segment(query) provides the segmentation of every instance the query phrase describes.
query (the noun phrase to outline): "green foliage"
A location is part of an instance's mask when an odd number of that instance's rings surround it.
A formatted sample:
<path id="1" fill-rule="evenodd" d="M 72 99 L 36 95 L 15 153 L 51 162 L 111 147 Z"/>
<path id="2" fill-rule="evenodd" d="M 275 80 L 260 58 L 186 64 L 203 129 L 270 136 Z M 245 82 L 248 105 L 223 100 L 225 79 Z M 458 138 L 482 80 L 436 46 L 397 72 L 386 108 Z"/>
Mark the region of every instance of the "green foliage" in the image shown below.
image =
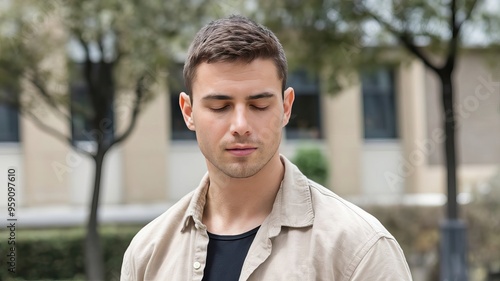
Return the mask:
<path id="1" fill-rule="evenodd" d="M 365 0 L 348 1 L 340 0 L 322 0 L 300 1 L 278 0 L 274 1 L 258 0 L 260 10 L 256 13 L 262 21 L 278 34 L 289 56 L 291 68 L 307 66 L 311 70 L 318 72 L 325 76 L 324 85 L 326 91 L 333 94 L 357 81 L 355 73 L 369 65 L 384 63 L 400 62 L 409 58 L 408 54 L 415 56 L 415 50 L 425 46 L 424 58 L 438 66 L 442 65 L 447 57 L 452 39 L 451 14 L 456 14 L 455 28 L 465 27 L 458 35 L 465 34 L 465 28 L 476 31 L 482 28 L 484 39 L 480 44 L 486 47 L 500 44 L 500 17 L 497 9 L 491 9 L 490 1 L 465 0 L 460 1 L 410 0 L 369 1 Z M 464 36 L 463 41 L 471 40 L 471 36 Z M 457 3 L 453 13 L 452 12 L 452 2 Z M 409 49 L 407 53 L 400 51 L 404 48 Z M 457 37 L 458 43 L 462 43 L 462 38 Z M 478 42 L 468 42 L 477 45 Z"/>
<path id="2" fill-rule="evenodd" d="M 355 1 L 332 0 L 328 1 L 320 0 L 310 1 L 258 1 L 263 23 L 275 32 L 285 48 L 291 69 L 307 67 L 309 71 L 318 75 L 327 75 L 326 79 L 322 79 L 323 85 L 328 93 L 335 93 L 343 87 L 354 82 L 352 74 L 360 63 L 360 56 L 362 48 L 363 31 L 361 27 L 362 21 L 356 12 Z"/>
<path id="3" fill-rule="evenodd" d="M 16 269 L 16 274 L 10 273 L 3 266 L 0 272 L 0 280 L 84 280 L 84 229 L 80 228 L 61 228 L 59 229 L 35 230 L 21 229 L 17 230 L 16 245 L 17 258 Z M 123 255 L 131 240 L 141 227 L 139 226 L 107 226 L 102 228 L 101 234 L 106 272 L 106 276 L 105 280 L 119 280 L 121 266 Z M 6 232 L 2 230 L 0 237 L 6 237 Z"/>
<path id="4" fill-rule="evenodd" d="M 110 148 L 126 140 L 136 126 L 138 117 L 146 105 L 158 94 L 164 93 L 163 88 L 169 65 L 181 58 L 194 32 L 211 18 L 213 14 L 227 7 L 219 6 L 212 1 L 182 0 L 163 1 L 159 0 L 144 1 L 130 0 L 46 0 L 0 1 L 0 104 L 6 103 L 33 121 L 39 128 L 94 159 L 96 167 L 94 191 L 88 225 L 86 272 L 89 279 L 102 279 L 101 260 L 97 231 L 97 214 L 102 162 Z M 76 134 L 58 130 L 46 121 L 50 112 L 68 124 Z M 97 144 L 95 151 L 87 151 L 76 145 L 75 137 L 82 135 Z M 82 97 L 77 97 L 69 91 L 77 85 L 81 90 Z M 110 137 L 113 127 L 109 124 L 120 124 L 119 129 Z M 75 260 L 74 266 L 79 266 L 81 262 Z M 70 273 L 77 268 L 68 267 Z M 61 243 L 66 243 L 66 238 L 61 238 Z M 68 259 L 62 255 L 61 260 Z M 49 244 L 57 248 L 57 244 Z"/>
<path id="5" fill-rule="evenodd" d="M 319 148 L 312 146 L 303 146 L 297 150 L 295 155 L 292 160 L 303 173 L 309 178 L 323 185 L 326 185 L 328 176 L 328 161 Z"/>
<path id="6" fill-rule="evenodd" d="M 112 88 L 126 100 L 135 89 L 142 77 L 146 76 L 145 87 L 153 83 L 165 71 L 171 62 L 185 46 L 194 31 L 210 16 L 206 14 L 207 6 L 213 5 L 211 1 L 161 1 L 107 0 L 103 1 L 51 0 L 46 1 L 27 0 L 23 1 L 8 1 L 0 7 L 0 75 L 0 86 L 5 86 L 16 82 L 23 76 L 34 85 L 36 90 L 44 91 L 42 101 L 65 107 L 70 103 L 66 61 L 69 65 L 78 62 L 89 62 L 102 64 L 109 64 L 112 68 Z M 106 94 L 111 89 L 100 89 L 101 85 L 94 81 L 94 85 L 86 85 L 100 96 Z M 143 99 L 148 100 L 154 96 L 154 91 L 146 91 Z M 25 110 L 32 110 L 29 104 L 24 103 L 19 106 Z"/>

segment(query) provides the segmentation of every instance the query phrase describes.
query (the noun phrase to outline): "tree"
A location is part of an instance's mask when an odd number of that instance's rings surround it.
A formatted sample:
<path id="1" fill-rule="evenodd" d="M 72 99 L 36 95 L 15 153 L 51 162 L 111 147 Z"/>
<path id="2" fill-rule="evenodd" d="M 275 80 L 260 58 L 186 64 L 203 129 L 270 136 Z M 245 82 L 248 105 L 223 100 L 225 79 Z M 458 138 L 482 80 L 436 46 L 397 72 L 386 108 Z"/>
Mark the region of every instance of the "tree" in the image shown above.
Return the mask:
<path id="1" fill-rule="evenodd" d="M 27 0 L 22 2 L 6 1 L 0 8 L 0 87 L 5 90 L 0 92 L 0 101 L 13 107 L 44 131 L 91 158 L 95 164 L 92 201 L 88 220 L 85 247 L 86 275 L 89 280 L 104 280 L 103 258 L 98 231 L 97 217 L 101 187 L 102 166 L 107 153 L 112 147 L 125 141 L 132 131 L 142 110 L 156 93 L 152 88 L 162 76 L 174 56 L 178 55 L 183 37 L 195 28 L 198 23 L 206 20 L 205 11 L 208 1 L 159 1 L 111 0 L 101 1 L 55 0 L 45 1 Z M 40 109 L 41 103 L 52 113 L 71 125 L 76 115 L 80 116 L 86 125 L 73 134 L 59 131 L 46 122 Z M 123 129 L 115 133 L 113 113 L 118 114 L 117 101 L 128 101 L 129 113 Z M 83 100 L 76 99 L 69 89 L 68 82 L 72 75 L 80 77 L 82 84 Z M 79 147 L 77 135 L 84 136 L 85 140 L 93 142 L 94 147 L 90 150 Z"/>
<path id="2" fill-rule="evenodd" d="M 381 1 L 359 0 L 353 1 L 331 0 L 314 0 L 305 2 L 297 1 L 279 1 L 271 4 L 261 1 L 266 11 L 263 17 L 271 25 L 282 34 L 286 45 L 292 46 L 292 54 L 298 54 L 299 62 L 308 65 L 316 71 L 326 71 L 334 90 L 346 85 L 345 78 L 349 73 L 358 69 L 360 65 L 373 63 L 386 47 L 397 45 L 401 46 L 412 56 L 419 60 L 438 77 L 441 85 L 441 94 L 445 133 L 445 141 L 444 145 L 446 162 L 448 199 L 447 208 L 447 215 L 449 222 L 455 222 L 459 218 L 457 202 L 457 177 L 456 173 L 457 163 L 455 138 L 456 130 L 456 114 L 454 110 L 454 74 L 459 52 L 464 41 L 463 30 L 467 27 L 480 26 L 488 37 L 482 45 L 496 45 L 500 43 L 498 31 L 500 20 L 498 13 L 488 7 L 490 1 L 482 0 L 412 0 L 408 1 L 394 0 Z M 443 238 L 441 244 L 453 255 L 459 255 L 461 250 L 465 251 L 464 245 L 450 244 Z M 450 265 L 452 268 L 445 268 L 443 274 L 450 274 L 451 270 L 461 271 L 458 267 L 467 268 L 460 264 Z M 464 280 L 460 277 L 442 276 L 455 280 Z M 446 227 L 455 227 L 445 224 L 443 234 L 447 234 Z"/>

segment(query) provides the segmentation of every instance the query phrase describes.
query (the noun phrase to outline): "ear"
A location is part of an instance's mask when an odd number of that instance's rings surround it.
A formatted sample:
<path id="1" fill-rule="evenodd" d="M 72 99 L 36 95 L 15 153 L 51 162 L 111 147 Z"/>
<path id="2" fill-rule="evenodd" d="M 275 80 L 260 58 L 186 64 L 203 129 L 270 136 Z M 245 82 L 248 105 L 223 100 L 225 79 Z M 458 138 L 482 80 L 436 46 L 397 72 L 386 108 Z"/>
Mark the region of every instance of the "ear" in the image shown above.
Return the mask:
<path id="1" fill-rule="evenodd" d="M 183 118 L 188 129 L 192 131 L 195 131 L 195 127 L 193 119 L 192 108 L 190 97 L 185 93 L 181 92 L 179 96 L 179 104 L 183 117 Z"/>
<path id="2" fill-rule="evenodd" d="M 282 125 L 283 127 L 287 125 L 289 121 L 291 115 L 293 103 L 295 97 L 293 88 L 290 87 L 286 89 L 284 93 L 284 99 L 283 104 L 284 112 L 283 121 Z"/>

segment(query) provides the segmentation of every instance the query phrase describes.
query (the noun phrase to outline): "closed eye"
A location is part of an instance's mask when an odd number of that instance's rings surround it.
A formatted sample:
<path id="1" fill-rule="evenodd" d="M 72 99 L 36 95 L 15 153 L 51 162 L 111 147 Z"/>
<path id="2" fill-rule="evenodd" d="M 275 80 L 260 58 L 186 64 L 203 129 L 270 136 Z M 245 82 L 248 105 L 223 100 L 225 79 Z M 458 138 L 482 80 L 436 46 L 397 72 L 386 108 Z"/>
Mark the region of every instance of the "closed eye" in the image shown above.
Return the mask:
<path id="1" fill-rule="evenodd" d="M 213 107 L 208 108 L 212 111 L 217 112 L 221 112 L 225 111 L 230 107 L 227 105 L 220 107 L 213 108 L 215 107 Z"/>
<path id="2" fill-rule="evenodd" d="M 267 109 L 269 107 L 267 106 L 260 106 L 252 105 L 251 107 L 256 110 L 263 111 Z"/>

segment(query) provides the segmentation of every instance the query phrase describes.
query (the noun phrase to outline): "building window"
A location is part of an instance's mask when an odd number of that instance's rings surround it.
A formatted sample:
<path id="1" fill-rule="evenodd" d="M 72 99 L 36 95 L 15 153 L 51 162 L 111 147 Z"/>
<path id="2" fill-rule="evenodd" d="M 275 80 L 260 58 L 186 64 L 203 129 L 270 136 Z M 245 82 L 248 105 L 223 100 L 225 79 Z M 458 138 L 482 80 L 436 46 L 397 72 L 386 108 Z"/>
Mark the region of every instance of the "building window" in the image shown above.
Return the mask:
<path id="1" fill-rule="evenodd" d="M 363 99 L 363 109 L 364 135 L 365 139 L 393 139 L 397 138 L 397 130 L 396 115 L 395 98 L 394 73 L 392 69 L 388 67 L 381 67 L 374 69 L 361 72 L 362 91 Z"/>
<path id="2" fill-rule="evenodd" d="M 0 142 L 19 142 L 19 116 L 18 111 L 14 108 L 10 106 L 5 102 L 4 103 L 0 101 Z M 0 90 L 4 94 L 8 96 L 9 92 L 5 90 Z M 17 95 L 14 96 L 18 99 Z"/>
<path id="3" fill-rule="evenodd" d="M 91 97 L 87 85 L 82 76 L 83 71 L 83 63 L 75 63 L 71 71 L 70 81 L 71 105 L 72 125 L 71 123 L 72 137 L 73 141 L 94 141 L 98 138 L 102 138 L 102 133 L 105 139 L 111 140 L 114 136 L 114 119 L 113 102 L 109 101 L 105 102 L 110 105 L 107 111 L 107 116 L 101 123 L 97 129 L 94 125 L 92 118 L 94 114 L 91 102 Z M 99 64 L 94 64 L 92 70 L 100 75 L 106 75 L 99 72 Z M 111 87 L 109 91 L 112 100 L 113 98 L 113 89 Z"/>
<path id="4" fill-rule="evenodd" d="M 0 103 L 0 142 L 19 142 L 19 125 L 18 114 L 17 110 L 5 104 Z"/>
<path id="5" fill-rule="evenodd" d="M 171 136 L 172 140 L 195 140 L 196 138 L 195 132 L 192 131 L 187 128 L 184 121 L 183 116 L 179 107 L 179 94 L 182 92 L 186 92 L 183 76 L 183 64 L 179 63 L 172 66 L 169 73 L 168 85 L 169 89 L 170 95 L 171 132 Z"/>
<path id="6" fill-rule="evenodd" d="M 287 84 L 295 90 L 295 99 L 290 120 L 286 127 L 286 133 L 287 139 L 318 139 L 322 138 L 321 122 L 320 99 L 319 79 L 308 73 L 304 70 L 297 70 L 289 73 Z"/>

